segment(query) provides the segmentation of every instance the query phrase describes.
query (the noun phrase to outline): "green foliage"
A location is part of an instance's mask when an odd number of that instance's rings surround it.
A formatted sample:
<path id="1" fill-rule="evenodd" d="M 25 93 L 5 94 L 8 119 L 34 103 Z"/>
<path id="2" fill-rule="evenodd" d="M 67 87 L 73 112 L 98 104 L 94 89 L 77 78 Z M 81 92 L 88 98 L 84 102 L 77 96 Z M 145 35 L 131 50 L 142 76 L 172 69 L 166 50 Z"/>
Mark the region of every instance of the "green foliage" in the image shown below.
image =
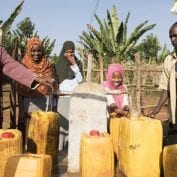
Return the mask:
<path id="1" fill-rule="evenodd" d="M 24 1 L 24 0 L 21 1 L 21 2 L 15 9 L 11 14 L 9 18 L 3 23 L 3 21 L 0 21 L 0 27 L 3 32 L 2 41 L 3 44 L 7 51 L 8 51 L 11 55 L 14 49 L 14 46 L 18 46 L 18 51 L 20 51 L 21 58 L 22 57 L 23 57 L 25 50 L 26 43 L 27 39 L 33 36 L 39 37 L 40 38 L 37 31 L 35 31 L 35 24 L 33 23 L 32 22 L 29 17 L 27 17 L 19 23 L 18 22 L 17 27 L 15 30 L 11 30 L 11 26 L 15 19 L 18 15 L 21 12 Z M 46 56 L 50 56 L 51 53 L 54 48 L 55 42 L 56 40 L 51 41 L 49 37 L 44 37 L 46 38 L 42 39 L 44 46 L 45 54 Z"/>
<path id="2" fill-rule="evenodd" d="M 3 32 L 3 34 L 5 34 L 9 32 L 12 24 L 17 16 L 19 16 L 17 15 L 21 12 L 24 1 L 25 0 L 22 0 L 20 4 L 18 5 L 17 6 L 11 14 L 9 18 L 3 23 L 3 21 L 1 21 L 1 28 Z"/>
<path id="3" fill-rule="evenodd" d="M 165 57 L 169 52 L 169 51 L 166 46 L 167 45 L 164 45 L 163 49 L 160 45 L 159 41 L 156 35 L 151 34 L 147 36 L 146 37 L 146 38 L 142 40 L 142 42 L 136 47 L 137 51 L 140 51 L 142 56 L 146 63 L 150 64 L 153 63 L 159 63 L 163 62 L 163 61 Z"/>
<path id="4" fill-rule="evenodd" d="M 168 48 L 167 50 L 167 45 L 165 44 L 161 49 L 159 52 L 157 60 L 157 64 L 158 62 L 159 64 L 164 62 L 164 60 L 168 53 L 169 55 L 170 52 Z"/>
<path id="5" fill-rule="evenodd" d="M 152 34 L 149 35 L 145 37 L 147 38 L 143 39 L 143 41 L 137 46 L 137 50 L 141 52 L 141 54 L 146 61 L 144 62 L 150 63 L 155 62 L 153 61 L 157 59 L 158 51 L 160 50 L 160 46 L 157 36 L 156 36 Z"/>
<path id="6" fill-rule="evenodd" d="M 26 18 L 19 23 L 17 24 L 17 28 L 14 30 L 10 31 L 10 33 L 8 35 L 10 34 L 9 38 L 13 38 L 18 39 L 18 47 L 20 51 L 21 55 L 21 57 L 24 55 L 26 43 L 27 39 L 33 36 L 37 36 L 37 32 L 34 32 L 35 25 L 31 22 L 30 18 L 26 17 L 28 18 Z M 10 40 L 7 44 L 6 42 L 6 49 L 9 49 L 9 45 L 14 46 L 14 43 L 11 43 Z M 10 49 L 10 53 L 12 52 Z M 7 36 L 6 37 L 7 39 Z"/>
<path id="7" fill-rule="evenodd" d="M 50 38 L 48 36 L 43 39 L 43 43 L 45 54 L 48 58 L 49 57 L 54 48 L 56 39 L 51 42 Z"/>
<path id="8" fill-rule="evenodd" d="M 18 45 L 21 52 L 21 57 L 23 57 L 25 52 L 26 44 L 28 38 L 35 37 L 33 36 L 41 38 L 40 37 L 38 34 L 38 31 L 35 31 L 35 25 L 31 20 L 29 17 L 27 17 L 19 23 L 18 22 L 17 27 L 16 29 L 12 31 L 13 36 L 18 39 L 19 43 Z M 51 53 L 54 47 L 55 43 L 56 40 L 51 41 L 49 37 L 48 36 L 43 39 L 42 40 L 44 48 L 44 51 L 46 56 L 50 56 Z"/>
<path id="9" fill-rule="evenodd" d="M 116 62 L 125 62 L 133 59 L 134 57 L 134 53 L 136 52 L 136 48 L 135 46 L 140 37 L 145 33 L 153 28 L 154 28 L 155 24 L 151 25 L 147 25 L 148 21 L 146 21 L 138 25 L 128 37 L 127 34 L 127 26 L 130 14 L 128 12 L 125 22 L 120 22 L 117 13 L 115 6 L 113 6 L 112 9 L 111 14 L 108 9 L 107 12 L 107 18 L 102 21 L 95 13 L 95 19 L 96 19 L 99 26 L 98 30 L 93 27 L 94 26 L 88 25 L 87 26 L 87 27 L 89 31 L 87 32 L 83 31 L 81 35 L 79 36 L 80 40 L 79 42 L 83 47 L 83 48 L 79 50 L 81 56 L 84 55 L 84 56 L 90 51 L 94 51 L 94 58 L 98 61 L 100 57 L 104 57 L 104 64 L 106 65 L 114 60 Z"/>
<path id="10" fill-rule="evenodd" d="M 51 62 L 52 64 L 56 64 L 57 58 L 58 60 L 58 56 L 55 52 L 54 55 L 51 56 L 50 59 L 51 57 Z"/>
<path id="11" fill-rule="evenodd" d="M 16 37 L 11 34 L 10 30 L 13 23 L 16 18 L 19 14 L 21 12 L 24 1 L 25 0 L 22 0 L 20 4 L 18 5 L 17 6 L 11 14 L 9 18 L 4 22 L 1 20 L 0 23 L 0 28 L 2 31 L 2 42 L 4 46 L 10 54 L 12 54 L 13 48 L 13 47 L 15 44 L 17 40 Z"/>
<path id="12" fill-rule="evenodd" d="M 17 25 L 17 30 L 20 31 L 21 35 L 23 35 L 27 37 L 28 38 L 32 36 L 35 28 L 35 26 L 31 21 L 29 17 L 26 18 L 18 24 Z"/>

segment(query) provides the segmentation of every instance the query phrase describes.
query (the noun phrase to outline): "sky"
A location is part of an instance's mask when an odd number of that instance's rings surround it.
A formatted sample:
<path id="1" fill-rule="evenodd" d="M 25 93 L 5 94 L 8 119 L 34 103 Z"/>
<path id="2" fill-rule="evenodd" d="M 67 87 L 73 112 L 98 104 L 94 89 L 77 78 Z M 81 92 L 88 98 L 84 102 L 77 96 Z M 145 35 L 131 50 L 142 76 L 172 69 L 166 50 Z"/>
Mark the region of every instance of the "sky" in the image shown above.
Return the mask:
<path id="1" fill-rule="evenodd" d="M 168 32 L 170 27 L 173 23 L 177 21 L 177 15 L 172 14 L 170 10 L 173 6 L 174 0 L 25 0 L 23 5 L 22 10 L 15 20 L 13 24 L 12 28 L 15 28 L 17 24 L 23 20 L 28 16 L 35 25 L 35 29 L 38 31 L 39 35 L 43 38 L 47 36 L 52 40 L 56 39 L 55 47 L 53 53 L 59 54 L 62 47 L 64 41 L 68 40 L 72 40 L 78 46 L 79 36 L 83 31 L 87 31 L 86 25 L 90 24 L 98 30 L 98 25 L 93 15 L 95 12 L 101 20 L 106 19 L 107 10 L 111 11 L 113 5 L 115 5 L 117 10 L 118 16 L 121 21 L 125 21 L 128 12 L 130 12 L 130 15 L 128 23 L 128 36 L 135 28 L 135 27 L 146 20 L 149 20 L 148 25 L 155 24 L 157 25 L 145 35 L 140 38 L 139 43 L 147 35 L 151 33 L 156 34 L 162 47 L 165 43 L 169 49 L 172 50 L 172 47 L 168 36 Z M 22 0 L 0 0 L 0 20 L 6 21 L 12 12 L 21 1 Z"/>

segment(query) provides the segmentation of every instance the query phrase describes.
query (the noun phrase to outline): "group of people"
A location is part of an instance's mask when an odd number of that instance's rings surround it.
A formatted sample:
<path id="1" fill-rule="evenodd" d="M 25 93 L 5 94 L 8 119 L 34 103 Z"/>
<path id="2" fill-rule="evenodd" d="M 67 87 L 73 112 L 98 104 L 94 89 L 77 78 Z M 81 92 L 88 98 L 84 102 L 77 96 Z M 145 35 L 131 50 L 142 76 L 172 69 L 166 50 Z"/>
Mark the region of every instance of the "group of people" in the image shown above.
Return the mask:
<path id="1" fill-rule="evenodd" d="M 155 118 L 155 115 L 159 113 L 164 104 L 168 101 L 168 115 L 167 136 L 166 134 L 167 140 L 165 140 L 164 144 L 168 145 L 177 143 L 177 88 L 177 22 L 176 22 L 170 27 L 169 32 L 169 37 L 174 48 L 174 51 L 167 55 L 165 59 L 163 64 L 162 73 L 159 84 L 159 88 L 162 90 L 161 93 L 159 100 L 156 106 L 148 112 L 146 116 L 150 117 L 151 118 Z M 108 69 L 106 77 L 107 81 L 103 83 L 104 86 L 109 89 L 117 89 L 126 91 L 126 87 L 123 83 L 123 69 L 121 65 L 115 64 L 113 64 L 108 67 Z M 114 95 L 111 97 L 109 99 L 107 95 L 109 106 L 109 111 L 112 112 L 116 112 L 118 116 L 121 115 L 126 116 L 128 115 L 131 108 L 129 106 L 126 95 Z M 112 99 L 113 96 L 113 101 Z"/>
<path id="2" fill-rule="evenodd" d="M 82 63 L 75 55 L 75 44 L 71 41 L 64 42 L 63 47 L 56 62 L 55 66 L 53 66 L 48 58 L 46 58 L 42 42 L 38 37 L 32 37 L 27 42 L 26 51 L 24 56 L 21 61 L 21 64 L 11 58 L 11 57 L 1 45 L 0 48 L 0 61 L 1 71 L 8 76 L 18 82 L 19 108 L 18 128 L 22 131 L 25 139 L 26 123 L 31 111 L 38 110 L 46 111 L 46 107 L 51 108 L 51 110 L 56 111 L 60 114 L 60 137 L 59 150 L 62 150 L 64 146 L 67 146 L 67 138 L 69 126 L 68 120 L 69 112 L 70 96 L 59 96 L 59 98 L 53 95 L 52 100 L 48 101 L 49 97 L 51 91 L 73 91 L 79 83 L 83 82 Z M 174 47 L 174 52 L 173 52 L 166 56 L 163 67 L 161 79 L 159 84 L 162 91 L 159 101 L 156 107 L 149 111 L 150 112 L 146 115 L 154 119 L 157 113 L 159 113 L 162 107 L 167 100 L 169 100 L 169 133 L 171 128 L 175 131 L 172 133 L 177 135 L 176 113 L 177 108 L 176 106 L 177 96 L 176 98 L 177 89 L 176 85 L 177 79 L 177 22 L 170 27 L 169 34 L 171 42 Z M 106 91 L 117 89 L 122 92 L 126 92 L 127 88 L 124 82 L 124 68 L 119 64 L 110 64 L 105 75 L 106 80 L 102 84 Z M 128 96 L 127 94 L 121 94 L 117 95 L 107 95 L 108 111 L 109 114 L 113 112 L 117 114 L 118 117 L 124 116 L 128 116 L 130 110 Z"/>
<path id="3" fill-rule="evenodd" d="M 24 145 L 26 141 L 26 130 L 27 122 L 30 117 L 30 113 L 35 110 L 50 111 L 57 111 L 60 115 L 61 119 L 60 124 L 61 133 L 59 148 L 61 150 L 63 149 L 64 139 L 62 135 L 64 130 L 67 135 L 68 127 L 68 120 L 69 98 L 68 96 L 59 97 L 59 98 L 55 95 L 50 96 L 51 92 L 64 91 L 73 91 L 78 84 L 82 82 L 83 78 L 82 73 L 82 65 L 81 61 L 76 58 L 75 53 L 75 46 L 72 41 L 68 41 L 64 42 L 63 47 L 57 61 L 55 65 L 51 63 L 49 58 L 46 57 L 42 42 L 38 37 L 33 37 L 28 39 L 26 46 L 26 50 L 24 55 L 20 63 L 14 60 L 6 51 L 1 45 L 0 48 L 0 59 L 1 69 L 3 72 L 5 74 L 18 82 L 17 86 L 19 102 L 19 108 L 18 129 L 22 131 Z"/>
<path id="4" fill-rule="evenodd" d="M 155 118 L 156 114 L 158 114 L 165 103 L 168 101 L 168 115 L 167 136 L 166 134 L 167 140 L 165 140 L 164 145 L 168 145 L 177 143 L 177 22 L 176 22 L 170 27 L 169 32 L 169 37 L 174 48 L 174 51 L 167 55 L 164 61 L 162 69 L 162 73 L 159 84 L 159 88 L 162 90 L 161 93 L 159 100 L 156 106 L 148 112 L 146 116 L 150 117 L 151 118 Z M 126 90 L 126 86 L 123 83 L 123 70 L 120 65 L 116 64 L 113 64 L 108 67 L 108 69 L 106 77 L 107 81 L 103 83 L 104 86 L 109 89 L 115 89 Z M 117 95 L 113 96 L 114 102 L 114 104 L 112 98 L 113 97 L 108 98 L 109 108 L 110 112 L 116 112 L 118 116 L 121 115 L 126 116 L 128 115 L 131 108 L 129 106 L 126 95 Z"/>

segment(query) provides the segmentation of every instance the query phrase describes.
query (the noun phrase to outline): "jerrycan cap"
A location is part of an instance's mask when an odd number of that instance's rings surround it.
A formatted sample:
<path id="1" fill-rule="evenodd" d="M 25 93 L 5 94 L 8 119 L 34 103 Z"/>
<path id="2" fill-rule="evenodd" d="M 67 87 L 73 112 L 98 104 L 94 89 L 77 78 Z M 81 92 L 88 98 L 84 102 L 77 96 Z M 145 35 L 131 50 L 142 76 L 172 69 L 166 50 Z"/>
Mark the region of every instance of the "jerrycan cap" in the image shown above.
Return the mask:
<path id="1" fill-rule="evenodd" d="M 100 136 L 100 134 L 99 130 L 92 130 L 89 132 L 90 136 Z"/>
<path id="2" fill-rule="evenodd" d="M 14 138 L 14 134 L 11 132 L 4 132 L 1 134 L 1 138 Z"/>

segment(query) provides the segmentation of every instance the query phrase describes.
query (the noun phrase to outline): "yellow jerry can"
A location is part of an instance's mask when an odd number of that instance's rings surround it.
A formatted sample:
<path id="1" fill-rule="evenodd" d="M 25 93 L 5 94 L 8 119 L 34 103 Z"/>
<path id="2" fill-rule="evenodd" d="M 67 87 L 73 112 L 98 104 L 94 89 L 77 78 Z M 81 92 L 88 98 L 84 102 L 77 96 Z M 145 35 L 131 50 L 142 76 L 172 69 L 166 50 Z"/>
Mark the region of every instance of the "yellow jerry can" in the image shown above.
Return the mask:
<path id="1" fill-rule="evenodd" d="M 160 176 L 161 166 L 162 144 L 163 134 L 161 121 L 159 120 L 149 118 L 147 117 L 141 116 L 133 119 L 124 117 L 120 119 L 120 126 L 119 133 L 120 131 L 119 140 L 119 171 L 123 176 L 130 177 L 158 177 Z"/>
<path id="2" fill-rule="evenodd" d="M 4 174 L 4 170 L 7 159 L 11 156 L 17 154 L 21 154 L 22 152 L 22 136 L 20 131 L 16 129 L 8 129 L 6 130 L 0 129 L 0 177 L 4 177 L 3 174 Z"/>
<path id="3" fill-rule="evenodd" d="M 4 174 L 4 170 L 7 159 L 11 156 L 17 154 L 21 154 L 22 152 L 22 135 L 20 131 L 15 129 L 8 129 L 6 130 L 0 129 L 0 177 L 4 177 L 3 174 Z"/>
<path id="4" fill-rule="evenodd" d="M 107 133 L 100 133 L 97 131 L 91 131 L 89 135 L 85 133 L 81 135 L 81 143 L 80 162 L 80 171 L 81 177 L 114 177 L 114 154 L 112 145 L 112 141 L 110 135 Z"/>
<path id="5" fill-rule="evenodd" d="M 109 130 L 112 140 L 114 152 L 117 158 L 118 159 L 119 159 L 118 154 L 119 154 L 118 151 L 119 151 L 118 144 L 119 139 L 119 135 L 120 119 L 122 118 L 117 117 L 116 114 L 112 113 L 110 116 L 109 121 Z"/>
<path id="6" fill-rule="evenodd" d="M 4 177 L 51 177 L 52 160 L 50 155 L 40 154 L 30 154 L 30 153 L 28 154 L 16 155 L 9 157 L 6 164 L 5 169 Z"/>
<path id="7" fill-rule="evenodd" d="M 59 139 L 59 117 L 58 113 L 52 112 L 35 111 L 31 113 L 27 134 L 27 151 L 32 153 L 43 154 L 47 154 L 51 155 L 53 164 L 56 162 L 57 158 L 58 147 Z"/>
<path id="8" fill-rule="evenodd" d="M 177 175 L 177 144 L 172 145 L 166 146 L 163 149 L 163 163 L 164 177 L 176 177 Z"/>

